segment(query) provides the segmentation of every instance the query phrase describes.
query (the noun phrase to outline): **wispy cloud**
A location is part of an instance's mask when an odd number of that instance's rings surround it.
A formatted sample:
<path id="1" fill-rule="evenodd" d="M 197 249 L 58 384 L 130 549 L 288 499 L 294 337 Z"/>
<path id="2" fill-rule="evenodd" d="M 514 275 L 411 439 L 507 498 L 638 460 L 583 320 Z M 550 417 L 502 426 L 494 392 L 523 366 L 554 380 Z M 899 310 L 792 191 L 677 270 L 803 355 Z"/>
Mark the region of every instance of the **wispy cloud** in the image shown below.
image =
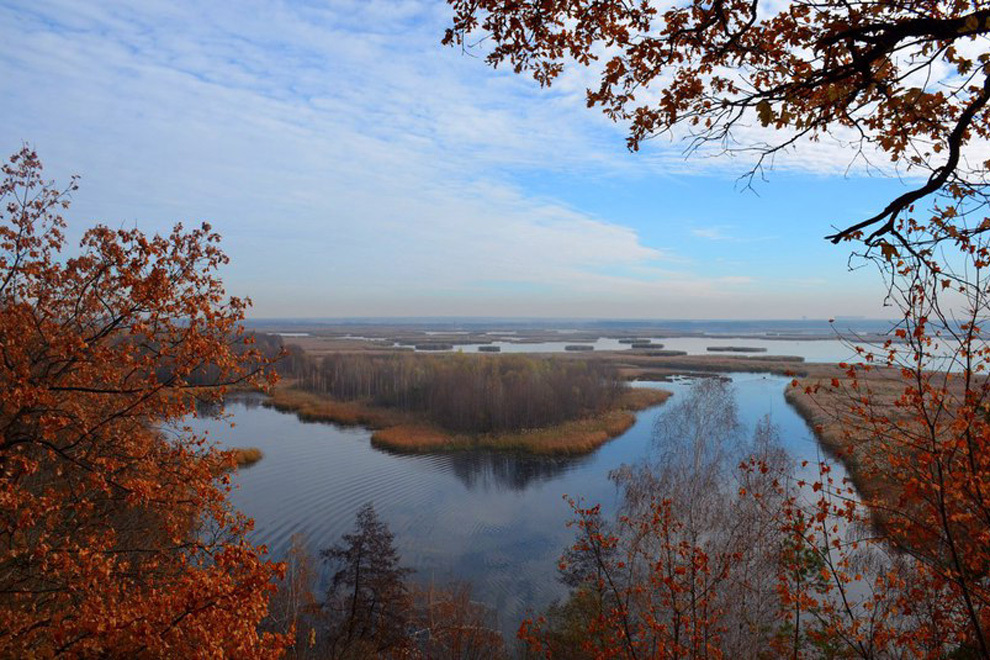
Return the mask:
<path id="1" fill-rule="evenodd" d="M 707 228 L 700 228 L 692 229 L 691 232 L 694 236 L 701 238 L 718 241 L 727 240 L 733 240 L 733 238 L 725 234 L 721 227 L 711 227 Z"/>
<path id="2" fill-rule="evenodd" d="M 176 220 L 210 218 L 226 237 L 233 262 L 227 277 L 233 291 L 254 296 L 258 315 L 307 314 L 497 313 L 630 314 L 690 300 L 707 316 L 731 298 L 725 287 L 746 282 L 703 272 L 669 246 L 651 245 L 635 230 L 543 196 L 531 196 L 516 182 L 531 173 L 581 172 L 620 177 L 634 168 L 665 176 L 679 146 L 631 160 L 622 150 L 623 130 L 583 106 L 584 74 L 574 72 L 548 91 L 508 71 L 490 71 L 476 59 L 437 45 L 449 12 L 446 4 L 423 0 L 337 0 L 328 4 L 264 0 L 238 5 L 147 0 L 141 3 L 38 0 L 30 3 L 0 5 L 0 108 L 8 153 L 29 139 L 60 178 L 77 171 L 84 177 L 72 216 L 163 229 Z M 748 240 L 723 226 L 692 230 L 695 236 L 712 240 Z M 542 294 L 519 294 L 525 283 Z"/>

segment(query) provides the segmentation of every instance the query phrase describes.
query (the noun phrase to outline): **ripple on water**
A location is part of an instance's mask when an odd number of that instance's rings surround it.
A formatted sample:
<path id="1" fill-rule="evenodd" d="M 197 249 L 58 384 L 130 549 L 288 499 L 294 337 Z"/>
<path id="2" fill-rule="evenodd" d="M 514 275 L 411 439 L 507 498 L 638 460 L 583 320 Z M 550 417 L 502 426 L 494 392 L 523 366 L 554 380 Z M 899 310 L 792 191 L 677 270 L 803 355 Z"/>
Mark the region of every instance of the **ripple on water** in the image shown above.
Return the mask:
<path id="1" fill-rule="evenodd" d="M 650 444 L 650 427 L 660 408 L 641 413 L 637 424 L 623 436 L 581 459 L 537 458 L 487 452 L 457 452 L 426 455 L 396 455 L 373 449 L 368 430 L 300 421 L 295 416 L 259 406 L 245 406 L 234 401 L 229 409 L 238 425 L 234 430 L 217 420 L 195 419 L 189 423 L 227 446 L 257 446 L 265 453 L 261 462 L 236 474 L 232 503 L 257 521 L 252 540 L 269 545 L 273 558 L 282 558 L 294 533 L 305 533 L 312 551 L 332 545 L 353 528 L 356 511 L 369 500 L 392 530 L 404 564 L 417 570 L 414 579 L 424 581 L 466 580 L 474 584 L 474 598 L 499 609 L 499 618 L 510 641 L 521 618 L 529 608 L 541 609 L 566 592 L 557 579 L 556 561 L 575 536 L 565 525 L 572 514 L 560 496 L 585 497 L 588 503 L 614 503 L 615 489 L 607 476 L 610 470 L 645 456 Z M 792 451 L 807 453 L 814 443 L 808 440 L 807 426 L 783 400 L 784 378 L 739 382 L 739 406 L 748 425 L 771 411 Z"/>

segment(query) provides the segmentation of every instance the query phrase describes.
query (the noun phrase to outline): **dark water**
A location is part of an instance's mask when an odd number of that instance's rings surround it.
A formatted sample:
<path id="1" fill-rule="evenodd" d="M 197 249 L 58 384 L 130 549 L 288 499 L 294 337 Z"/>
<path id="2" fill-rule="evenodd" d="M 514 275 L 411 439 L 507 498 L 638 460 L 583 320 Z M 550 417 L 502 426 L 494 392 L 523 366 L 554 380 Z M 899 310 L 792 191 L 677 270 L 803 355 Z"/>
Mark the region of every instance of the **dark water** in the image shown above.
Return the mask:
<path id="1" fill-rule="evenodd" d="M 224 445 L 260 447 L 265 458 L 236 474 L 233 504 L 256 521 L 253 540 L 267 544 L 274 558 L 281 558 L 295 532 L 305 533 L 313 552 L 334 543 L 353 526 L 356 509 L 370 500 L 391 528 L 405 564 L 415 569 L 417 580 L 469 580 L 475 587 L 474 597 L 497 609 L 504 629 L 512 633 L 529 608 L 541 608 L 566 593 L 557 580 L 556 561 L 573 536 L 565 524 L 570 517 L 564 494 L 614 509 L 618 497 L 607 473 L 618 466 L 643 459 L 650 451 L 652 426 L 663 405 L 643 412 L 630 430 L 585 458 L 539 458 L 515 454 L 477 451 L 418 455 L 394 455 L 370 447 L 370 431 L 320 423 L 302 423 L 296 417 L 261 406 L 263 396 L 238 398 L 227 405 L 236 427 L 214 419 L 192 419 L 192 426 Z M 768 413 L 779 428 L 783 443 L 796 458 L 816 460 L 819 448 L 805 422 L 786 403 L 782 394 L 789 379 L 759 374 L 732 374 L 733 386 L 742 423 L 750 428 Z M 645 385 L 662 387 L 684 396 L 688 381 Z"/>

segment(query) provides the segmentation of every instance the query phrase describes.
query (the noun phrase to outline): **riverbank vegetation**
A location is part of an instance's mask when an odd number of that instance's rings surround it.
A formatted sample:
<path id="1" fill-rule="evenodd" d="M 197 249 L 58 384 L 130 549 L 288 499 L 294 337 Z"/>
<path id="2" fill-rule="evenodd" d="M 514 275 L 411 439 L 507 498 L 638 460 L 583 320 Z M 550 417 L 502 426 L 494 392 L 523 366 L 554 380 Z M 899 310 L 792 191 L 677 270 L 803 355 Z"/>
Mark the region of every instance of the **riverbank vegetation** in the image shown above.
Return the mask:
<path id="1" fill-rule="evenodd" d="M 571 589 L 568 597 L 537 617 L 524 621 L 518 634 L 539 657 L 595 658 L 602 657 L 712 657 L 743 658 L 774 657 L 793 632 L 782 612 L 781 586 L 777 579 L 781 552 L 789 543 L 788 535 L 766 512 L 779 512 L 793 492 L 794 467 L 768 419 L 759 424 L 751 437 L 744 437 L 731 384 L 717 379 L 697 380 L 684 399 L 670 403 L 656 420 L 652 452 L 643 460 L 612 473 L 621 502 L 615 517 L 605 516 L 599 507 L 570 499 L 575 518 L 576 540 L 559 561 L 560 580 Z M 746 469 L 758 461 L 766 470 Z M 772 487 L 774 481 L 788 484 L 779 490 Z M 811 564 L 800 569 L 811 574 Z M 760 500 L 746 495 L 759 492 Z M 663 648 L 662 656 L 650 651 Z"/>
<path id="2" fill-rule="evenodd" d="M 291 383 L 274 390 L 270 404 L 278 409 L 296 412 L 303 419 L 365 425 L 377 430 L 371 439 L 376 445 L 398 451 L 423 451 L 474 448 L 516 449 L 549 454 L 587 452 L 628 429 L 636 419 L 632 412 L 664 401 L 670 394 L 659 390 L 629 388 L 609 363 L 507 355 L 503 356 L 461 355 L 429 356 L 402 354 L 334 354 L 314 359 L 294 350 L 281 369 Z"/>

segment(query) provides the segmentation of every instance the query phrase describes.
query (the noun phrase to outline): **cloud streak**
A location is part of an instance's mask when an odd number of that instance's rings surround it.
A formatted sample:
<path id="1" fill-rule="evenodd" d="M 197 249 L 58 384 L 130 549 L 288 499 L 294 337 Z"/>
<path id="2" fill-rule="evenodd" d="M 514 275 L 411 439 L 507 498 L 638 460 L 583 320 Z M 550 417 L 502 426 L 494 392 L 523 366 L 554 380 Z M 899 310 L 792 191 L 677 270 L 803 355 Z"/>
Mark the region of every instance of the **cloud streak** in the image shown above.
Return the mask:
<path id="1" fill-rule="evenodd" d="M 224 235 L 233 260 L 227 279 L 234 293 L 253 295 L 257 315 L 511 314 L 624 315 L 688 300 L 699 305 L 691 315 L 710 315 L 753 281 L 710 274 L 666 246 L 650 244 L 635 230 L 546 197 L 528 194 L 518 181 L 534 174 L 580 172 L 616 178 L 651 168 L 661 175 L 672 160 L 673 149 L 634 162 L 622 150 L 622 129 L 583 107 L 583 84 L 576 76 L 547 91 L 512 73 L 485 69 L 476 59 L 437 45 L 448 11 L 442 3 L 419 1 L 339 0 L 328 4 L 259 0 L 235 6 L 188 2 L 96 3 L 40 0 L 0 9 L 0 106 L 6 121 L 8 153 L 29 139 L 60 179 L 75 171 L 84 175 L 72 217 L 163 230 L 176 220 L 211 219 Z M 695 229 L 695 236 L 712 240 L 736 240 L 717 227 Z"/>

